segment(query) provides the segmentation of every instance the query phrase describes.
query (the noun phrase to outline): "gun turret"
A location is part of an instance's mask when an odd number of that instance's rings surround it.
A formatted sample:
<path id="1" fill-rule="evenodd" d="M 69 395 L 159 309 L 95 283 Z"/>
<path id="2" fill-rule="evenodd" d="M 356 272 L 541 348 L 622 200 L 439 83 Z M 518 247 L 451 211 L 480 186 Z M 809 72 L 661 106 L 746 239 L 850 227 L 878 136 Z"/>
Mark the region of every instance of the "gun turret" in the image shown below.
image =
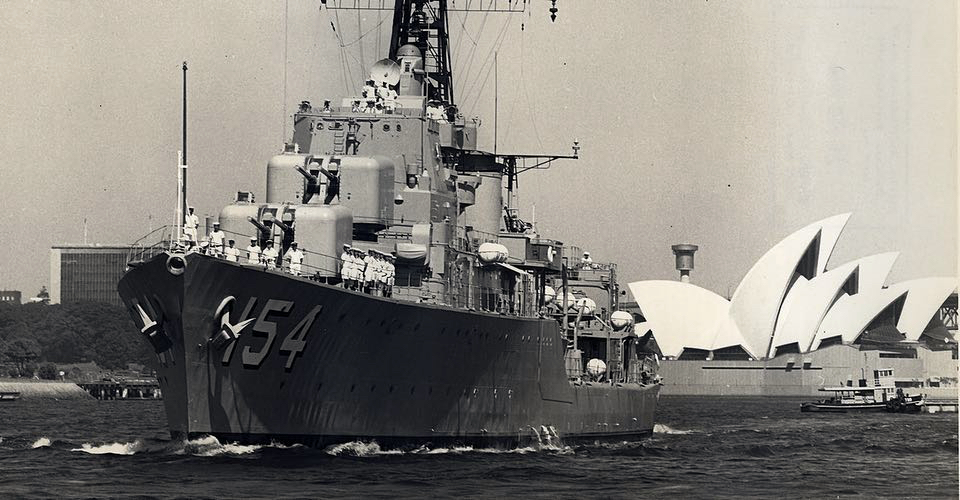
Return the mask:
<path id="1" fill-rule="evenodd" d="M 329 204 L 339 193 L 340 180 L 338 176 L 316 163 L 311 163 L 317 165 L 317 172 L 325 177 L 327 181 L 327 186 L 324 204 Z M 320 180 L 318 176 L 301 166 L 295 168 L 307 179 L 308 183 L 306 191 L 305 202 L 309 202 L 309 199 L 315 194 L 319 193 Z"/>

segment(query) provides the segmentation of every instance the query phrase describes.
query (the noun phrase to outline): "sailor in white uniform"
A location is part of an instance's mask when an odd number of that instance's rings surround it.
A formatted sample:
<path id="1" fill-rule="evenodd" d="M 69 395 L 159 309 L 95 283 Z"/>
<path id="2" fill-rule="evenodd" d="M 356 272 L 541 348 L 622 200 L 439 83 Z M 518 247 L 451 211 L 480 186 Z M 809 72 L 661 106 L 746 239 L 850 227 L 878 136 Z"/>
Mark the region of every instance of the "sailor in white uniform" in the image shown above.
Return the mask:
<path id="1" fill-rule="evenodd" d="M 188 207 L 188 213 L 185 217 L 183 230 L 185 239 L 195 243 L 197 242 L 197 229 L 199 225 L 199 217 L 194 214 L 194 207 Z"/>
<path id="2" fill-rule="evenodd" d="M 261 250 L 258 245 L 258 241 L 256 237 L 252 237 L 250 245 L 245 249 L 247 253 L 247 259 L 246 263 L 256 265 L 261 263 Z"/>
<path id="3" fill-rule="evenodd" d="M 268 240 L 266 243 L 266 247 L 263 250 L 262 255 L 263 261 L 267 269 L 276 269 L 277 259 L 279 254 L 276 248 L 275 248 L 272 240 Z"/>
<path id="4" fill-rule="evenodd" d="M 344 288 L 351 289 L 351 272 L 350 268 L 351 264 L 350 260 L 352 259 L 351 252 L 351 246 L 348 244 L 343 244 L 343 251 L 340 257 L 340 262 L 341 268 L 340 273 Z"/>
<path id="5" fill-rule="evenodd" d="M 387 283 L 386 284 L 384 296 L 388 297 L 392 297 L 392 289 L 394 285 L 395 281 L 396 268 L 394 264 L 395 260 L 395 255 L 387 255 L 386 258 Z"/>
<path id="6" fill-rule="evenodd" d="M 364 268 L 363 269 L 364 293 L 371 293 L 375 291 L 376 279 L 376 267 L 374 254 L 374 250 L 371 249 L 363 259 Z"/>
<path id="7" fill-rule="evenodd" d="M 235 246 L 235 240 L 231 239 L 228 242 L 228 246 L 224 250 L 225 260 L 233 262 L 237 262 L 239 255 L 239 250 Z"/>
<path id="8" fill-rule="evenodd" d="M 286 253 L 285 258 L 289 263 L 289 272 L 296 276 L 301 276 L 302 265 L 304 258 L 304 254 L 302 250 L 298 248 L 298 242 L 292 242 L 290 249 Z"/>
<path id="9" fill-rule="evenodd" d="M 352 289 L 362 291 L 364 287 L 363 282 L 364 261 L 362 251 L 356 248 L 351 248 L 351 261 L 350 272 Z"/>
<path id="10" fill-rule="evenodd" d="M 220 222 L 213 222 L 213 231 L 209 234 L 210 246 L 210 254 L 216 257 L 222 258 L 223 254 L 225 239 L 225 233 L 220 228 Z"/>

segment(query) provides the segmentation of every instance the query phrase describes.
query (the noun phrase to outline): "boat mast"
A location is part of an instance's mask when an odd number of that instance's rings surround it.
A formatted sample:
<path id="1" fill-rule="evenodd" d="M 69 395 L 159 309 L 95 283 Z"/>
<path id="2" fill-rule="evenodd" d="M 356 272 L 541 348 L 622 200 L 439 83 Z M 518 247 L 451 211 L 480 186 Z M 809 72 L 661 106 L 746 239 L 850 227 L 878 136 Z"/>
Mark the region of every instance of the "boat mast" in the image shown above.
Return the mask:
<path id="1" fill-rule="evenodd" d="M 180 152 L 178 160 L 178 189 L 177 220 L 175 225 L 176 239 L 178 241 L 182 240 L 184 236 L 183 230 L 187 208 L 187 102 L 187 63 L 185 60 L 182 65 L 183 78 L 182 117 L 182 149 Z"/>
<path id="2" fill-rule="evenodd" d="M 407 0 L 395 2 L 389 58 L 397 61 L 397 51 L 401 46 L 409 44 L 415 45 L 423 54 L 425 75 L 430 83 L 431 90 L 428 98 L 441 100 L 454 105 L 453 79 L 451 68 L 447 16 L 447 0 Z"/>
<path id="3" fill-rule="evenodd" d="M 424 75 L 428 83 L 428 98 L 440 100 L 452 105 L 455 104 L 449 40 L 448 12 L 521 13 L 525 11 L 527 3 L 513 0 L 489 0 L 485 2 L 471 2 L 449 9 L 447 0 L 398 0 L 389 8 L 387 0 L 324 0 L 323 4 L 327 9 L 336 10 L 393 11 L 392 29 L 388 57 L 396 62 L 398 49 L 402 46 L 410 44 L 415 46 L 420 50 L 424 60 Z"/>

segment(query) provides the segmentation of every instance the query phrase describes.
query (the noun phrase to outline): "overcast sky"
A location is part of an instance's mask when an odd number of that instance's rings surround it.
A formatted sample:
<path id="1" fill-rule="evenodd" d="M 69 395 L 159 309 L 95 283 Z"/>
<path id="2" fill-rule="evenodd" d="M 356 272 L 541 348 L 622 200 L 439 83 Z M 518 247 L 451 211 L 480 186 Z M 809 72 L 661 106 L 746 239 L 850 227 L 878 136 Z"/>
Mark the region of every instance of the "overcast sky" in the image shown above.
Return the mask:
<path id="1" fill-rule="evenodd" d="M 466 115 L 482 114 L 482 146 L 492 150 L 493 116 L 492 47 L 498 46 L 499 151 L 568 153 L 574 138 L 582 144 L 580 161 L 557 162 L 549 171 L 529 171 L 520 178 L 522 213 L 529 220 L 533 203 L 541 235 L 590 249 L 596 260 L 619 262 L 621 281 L 675 278 L 671 243 L 699 244 L 693 281 L 722 294 L 732 291 L 754 261 L 784 236 L 820 218 L 852 211 L 829 267 L 879 251 L 902 252 L 889 281 L 957 274 L 957 13 L 954 1 L 560 1 L 557 22 L 549 22 L 549 1 L 537 0 L 526 15 L 452 14 L 457 99 Z M 356 91 L 367 68 L 384 55 L 390 22 L 374 13 L 332 15 L 316 2 L 80 1 L 62 2 L 13 0 L 0 3 L 0 203 L 9 223 L 0 250 L 0 286 L 32 295 L 49 282 L 50 246 L 83 241 L 83 219 L 88 219 L 88 242 L 130 243 L 154 227 L 172 223 L 176 194 L 176 153 L 180 146 L 180 62 L 189 61 L 190 200 L 201 214 L 214 214 L 240 190 L 252 190 L 263 199 L 266 160 L 280 151 L 290 129 L 286 117 L 301 99 L 318 100 Z M 337 24 L 347 48 L 340 50 L 330 20 Z"/>

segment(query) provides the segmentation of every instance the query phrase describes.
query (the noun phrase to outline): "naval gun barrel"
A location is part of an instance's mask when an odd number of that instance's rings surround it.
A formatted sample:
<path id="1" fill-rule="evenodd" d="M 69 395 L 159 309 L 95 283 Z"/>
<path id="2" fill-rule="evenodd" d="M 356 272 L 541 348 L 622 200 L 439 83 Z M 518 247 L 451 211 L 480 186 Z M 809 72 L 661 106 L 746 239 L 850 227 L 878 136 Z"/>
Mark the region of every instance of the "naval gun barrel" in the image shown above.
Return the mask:
<path id="1" fill-rule="evenodd" d="M 249 222 L 253 224 L 257 229 L 263 233 L 268 233 L 271 231 L 263 223 L 249 215 L 247 218 Z"/>
<path id="2" fill-rule="evenodd" d="M 319 182 L 319 178 L 308 171 L 302 166 L 297 166 L 296 168 L 310 183 L 315 184 Z"/>
<path id="3" fill-rule="evenodd" d="M 296 169 L 313 184 L 319 182 L 319 178 L 315 175 L 306 169 L 302 166 L 297 166 Z M 323 167 L 318 165 L 319 173 L 323 175 L 328 181 L 335 181 L 337 177 L 332 173 Z"/>
<path id="4" fill-rule="evenodd" d="M 276 225 L 282 230 L 286 233 L 290 233 L 293 230 L 292 226 L 278 219 L 276 219 L 272 222 Z"/>

